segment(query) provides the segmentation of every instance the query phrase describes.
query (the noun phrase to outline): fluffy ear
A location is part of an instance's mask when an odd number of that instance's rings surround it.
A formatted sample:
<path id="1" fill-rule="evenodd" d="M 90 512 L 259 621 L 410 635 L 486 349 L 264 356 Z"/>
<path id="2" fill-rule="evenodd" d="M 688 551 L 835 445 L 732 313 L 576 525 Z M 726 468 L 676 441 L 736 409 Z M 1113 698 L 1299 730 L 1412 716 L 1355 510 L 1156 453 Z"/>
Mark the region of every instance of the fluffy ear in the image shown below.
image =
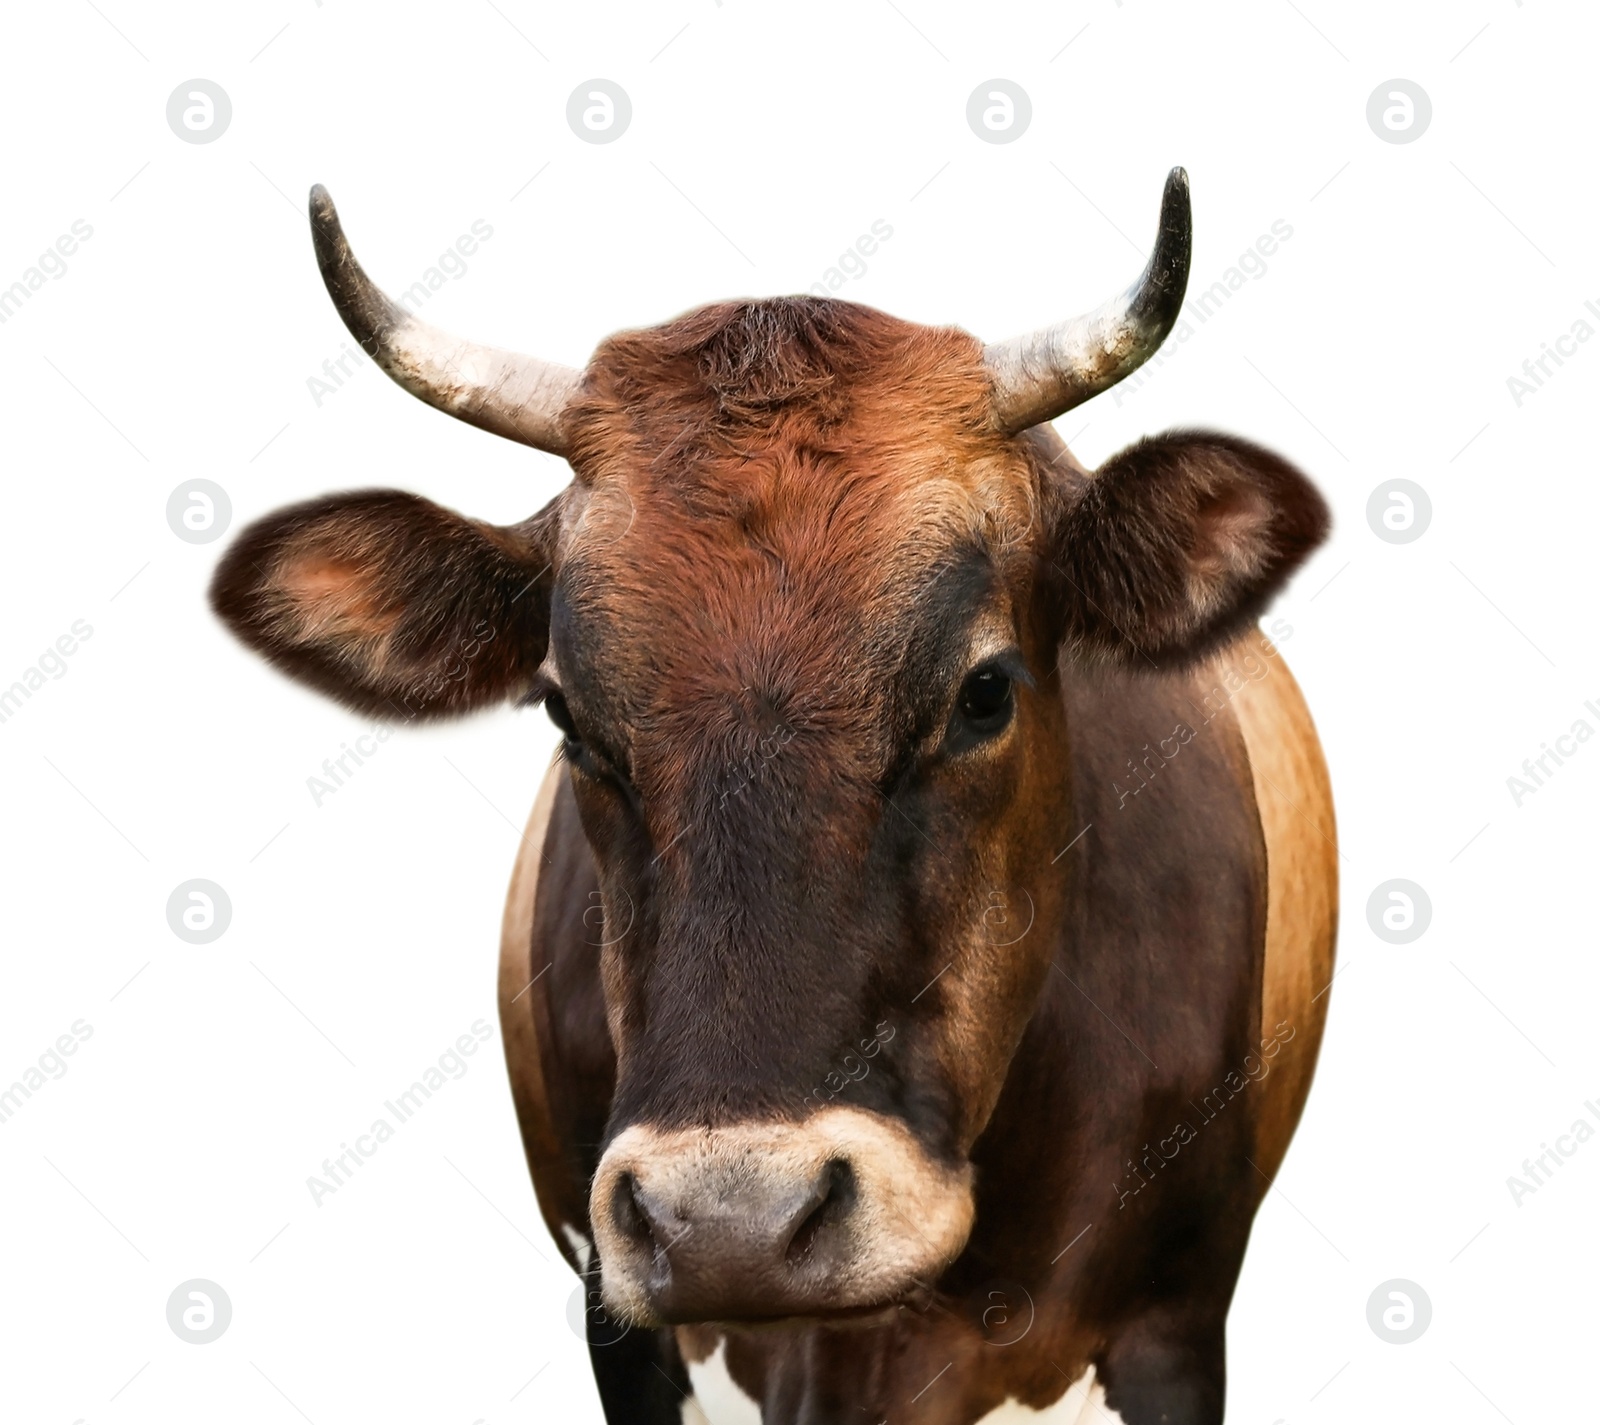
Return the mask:
<path id="1" fill-rule="evenodd" d="M 1147 439 L 1120 453 L 1074 490 L 1056 533 L 1054 563 L 1063 580 L 1063 641 L 1081 656 L 1139 667 L 1180 665 L 1203 655 L 1251 623 L 1329 530 L 1327 504 L 1306 477 L 1276 455 L 1242 440 L 1205 432 L 1175 432 Z"/>
<path id="2" fill-rule="evenodd" d="M 240 639 L 286 673 L 367 714 L 400 720 L 460 714 L 525 692 L 546 652 L 556 503 L 517 527 L 475 522 L 411 494 L 378 490 L 331 496 L 280 510 L 252 524 L 236 538 L 215 572 L 210 591 L 211 607 Z"/>

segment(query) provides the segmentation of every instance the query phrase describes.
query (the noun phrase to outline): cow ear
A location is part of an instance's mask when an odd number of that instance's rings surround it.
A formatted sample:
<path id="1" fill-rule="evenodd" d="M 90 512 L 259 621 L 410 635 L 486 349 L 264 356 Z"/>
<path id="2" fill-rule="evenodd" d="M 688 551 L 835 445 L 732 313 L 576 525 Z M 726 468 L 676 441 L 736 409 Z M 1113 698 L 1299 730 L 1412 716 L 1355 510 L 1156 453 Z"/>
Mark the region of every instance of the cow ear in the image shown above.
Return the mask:
<path id="1" fill-rule="evenodd" d="M 369 715 L 399 720 L 456 715 L 527 692 L 547 649 L 550 565 L 559 500 L 522 525 L 502 527 L 470 520 L 409 493 L 379 490 L 332 496 L 279 510 L 248 527 L 235 540 L 216 570 L 209 593 L 213 609 L 241 640 L 289 675 Z"/>
<path id="2" fill-rule="evenodd" d="M 1306 477 L 1282 459 L 1245 441 L 1213 433 L 1175 432 L 1139 442 L 1075 485 L 1056 524 L 1053 561 L 1062 581 L 1062 639 L 1070 650 L 1088 659 L 1137 667 L 1173 667 L 1199 658 L 1253 622 L 1306 556 L 1321 543 L 1329 528 L 1328 506 Z"/>

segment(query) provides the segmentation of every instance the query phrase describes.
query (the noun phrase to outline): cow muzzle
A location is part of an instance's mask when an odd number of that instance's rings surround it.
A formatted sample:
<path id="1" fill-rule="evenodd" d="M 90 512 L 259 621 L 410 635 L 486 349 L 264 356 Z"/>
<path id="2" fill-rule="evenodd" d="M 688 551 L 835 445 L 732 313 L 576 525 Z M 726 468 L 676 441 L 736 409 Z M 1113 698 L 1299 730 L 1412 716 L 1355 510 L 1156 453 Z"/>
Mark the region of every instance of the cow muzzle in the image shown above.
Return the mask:
<path id="1" fill-rule="evenodd" d="M 639 1325 L 836 1315 L 884 1307 L 924 1294 L 966 1243 L 974 1215 L 970 1163 L 953 1166 L 934 1160 L 904 1125 L 885 1116 L 847 1108 L 828 1108 L 799 1123 L 751 1122 L 701 1129 L 661 1129 L 636 1123 L 619 1134 L 602 1158 L 591 1192 L 590 1214 L 600 1258 L 604 1301 L 618 1318 Z"/>

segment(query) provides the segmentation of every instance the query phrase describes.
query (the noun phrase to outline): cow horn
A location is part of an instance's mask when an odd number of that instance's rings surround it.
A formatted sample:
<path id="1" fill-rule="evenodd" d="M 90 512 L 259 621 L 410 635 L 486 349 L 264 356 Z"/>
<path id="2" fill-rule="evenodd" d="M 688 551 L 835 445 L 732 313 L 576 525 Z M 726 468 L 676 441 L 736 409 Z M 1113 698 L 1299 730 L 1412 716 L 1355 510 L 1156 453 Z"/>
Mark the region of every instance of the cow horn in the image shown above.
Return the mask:
<path id="1" fill-rule="evenodd" d="M 371 282 L 350 249 L 328 190 L 317 184 L 310 192 L 311 227 L 319 267 L 332 300 L 345 325 L 369 356 L 397 383 L 428 404 L 485 430 L 557 455 L 567 453 L 561 417 L 582 376 L 572 368 L 512 352 L 460 340 L 416 319 Z"/>
<path id="2" fill-rule="evenodd" d="M 1163 194 L 1159 229 L 1153 253 L 1142 273 L 1128 289 L 1093 312 L 985 347 L 984 360 L 991 375 L 995 423 L 1011 434 L 1052 419 L 1116 384 L 1143 364 L 1159 347 L 1177 320 L 1186 291 L 1192 240 L 1188 177 L 1182 168 L 1171 170 Z"/>

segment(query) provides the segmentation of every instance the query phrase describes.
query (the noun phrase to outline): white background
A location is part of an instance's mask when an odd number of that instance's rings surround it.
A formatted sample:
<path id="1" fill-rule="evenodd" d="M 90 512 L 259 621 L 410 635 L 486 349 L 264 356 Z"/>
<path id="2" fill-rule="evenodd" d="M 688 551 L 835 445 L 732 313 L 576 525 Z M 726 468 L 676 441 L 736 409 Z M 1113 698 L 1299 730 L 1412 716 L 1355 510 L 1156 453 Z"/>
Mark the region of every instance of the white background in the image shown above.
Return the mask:
<path id="1" fill-rule="evenodd" d="M 1342 838 L 1343 938 L 1320 1074 L 1295 1146 L 1258 1221 L 1230 1325 L 1230 1421 L 1529 1421 L 1590 1416 L 1597 1142 L 1517 1206 L 1505 1181 L 1600 1098 L 1591 878 L 1598 741 L 1517 806 L 1505 780 L 1600 698 L 1594 641 L 1592 404 L 1600 343 L 1584 347 L 1518 407 L 1506 381 L 1597 301 L 1594 82 L 1600 15 L 1576 3 L 1071 3 L 553 6 L 510 0 L 429 6 L 301 0 L 224 6 L 72 1 L 6 10 L 4 286 L 79 218 L 94 235 L 0 330 L 8 531 L 0 581 L 0 687 L 83 618 L 94 633 L 0 730 L 5 884 L 0 1084 L 19 1074 L 80 1018 L 94 1035 L 0 1131 L 5 1273 L 0 1416 L 27 1422 L 597 1421 L 586 1353 L 564 1318 L 574 1285 L 536 1215 L 496 1038 L 337 1194 L 314 1206 L 305 1181 L 479 1017 L 492 1024 L 498 921 L 519 832 L 554 738 L 543 714 L 506 712 L 396 737 L 318 808 L 305 782 L 365 725 L 267 670 L 212 621 L 202 591 L 223 544 L 184 544 L 165 523 L 168 494 L 198 476 L 225 487 L 238 525 L 282 503 L 343 486 L 398 485 L 496 522 L 523 518 L 560 488 L 566 467 L 428 411 L 368 365 L 318 407 L 306 384 L 347 340 L 316 275 L 303 207 L 311 182 L 328 184 L 368 271 L 396 291 L 480 218 L 494 234 L 424 313 L 445 328 L 579 365 L 597 338 L 724 296 L 805 290 L 880 217 L 894 234 L 840 295 L 994 338 L 1098 304 L 1141 266 L 1167 168 L 1186 164 L 1194 187 L 1196 292 L 1281 219 L 1294 229 L 1266 267 L 1138 389 L 1069 413 L 1060 429 L 1091 464 L 1147 431 L 1203 423 L 1271 444 L 1315 475 L 1338 528 L 1275 609 L 1331 761 Z M 568 94 L 595 75 L 627 89 L 634 119 L 613 145 L 579 143 L 564 119 Z M 1014 144 L 982 144 L 965 123 L 968 94 L 996 75 L 1027 89 L 1034 119 Z M 194 1276 L 224 1285 L 235 1316 L 213 1345 L 180 1341 L 164 1319 L 168 1293 Z M 182 144 L 165 123 L 168 94 L 197 75 L 227 90 L 234 118 L 216 143 Z M 234 918 L 220 941 L 193 947 L 168 930 L 167 896 L 195 876 L 226 888 Z M 1432 126 L 1413 144 L 1381 143 L 1365 120 L 1369 93 L 1398 75 L 1432 96 Z M 1433 524 L 1410 545 L 1381 542 L 1364 515 L 1373 488 L 1402 475 L 1429 491 Z M 1367 896 L 1394 876 L 1425 887 L 1434 918 L 1419 941 L 1393 947 L 1368 929 Z M 1428 1333 L 1397 1347 L 1368 1328 L 1367 1297 L 1391 1277 L 1420 1283 L 1434 1304 Z"/>

